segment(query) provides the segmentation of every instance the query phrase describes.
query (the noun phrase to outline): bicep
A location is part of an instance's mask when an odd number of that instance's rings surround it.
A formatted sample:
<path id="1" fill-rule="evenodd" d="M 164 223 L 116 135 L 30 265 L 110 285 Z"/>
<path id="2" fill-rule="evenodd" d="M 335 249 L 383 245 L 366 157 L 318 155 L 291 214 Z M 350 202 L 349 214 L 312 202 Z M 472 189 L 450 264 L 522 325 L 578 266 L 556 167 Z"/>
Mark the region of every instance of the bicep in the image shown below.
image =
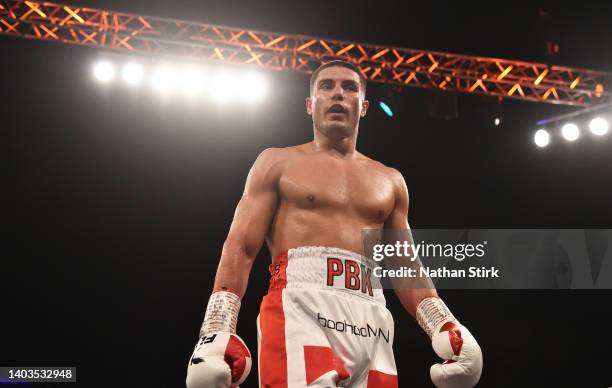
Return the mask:
<path id="1" fill-rule="evenodd" d="M 407 187 L 401 173 L 394 170 L 395 194 L 395 207 L 385 223 L 385 229 L 402 230 L 399 234 L 393 232 L 392 240 L 401 239 L 407 239 L 412 245 L 414 243 L 408 222 L 409 197 Z M 417 307 L 421 300 L 427 297 L 438 296 L 433 284 L 429 278 L 424 277 L 422 278 L 414 278 L 407 282 L 405 280 L 391 279 L 396 294 L 402 304 L 411 315 L 415 316 Z M 418 271 L 421 264 L 419 257 L 414 261 L 404 258 L 392 258 L 386 263 L 389 268 L 396 269 L 402 267 L 411 267 Z"/>
<path id="2" fill-rule="evenodd" d="M 228 240 L 233 239 L 239 239 L 245 247 L 249 255 L 256 253 L 262 245 L 273 216 L 277 202 L 276 192 L 270 190 L 243 195 L 236 209 L 228 237 Z"/>
<path id="3" fill-rule="evenodd" d="M 247 255 L 255 255 L 261 247 L 277 206 L 277 177 L 276 164 L 274 158 L 264 152 L 258 159 L 249 173 L 243 194 L 237 206 L 228 237 L 228 242 L 237 243 L 246 250 Z"/>
<path id="4" fill-rule="evenodd" d="M 385 223 L 384 228 L 387 229 L 409 229 L 407 218 L 408 218 L 409 200 L 407 187 L 403 177 L 398 171 L 393 170 L 391 177 L 394 189 L 394 206 Z"/>

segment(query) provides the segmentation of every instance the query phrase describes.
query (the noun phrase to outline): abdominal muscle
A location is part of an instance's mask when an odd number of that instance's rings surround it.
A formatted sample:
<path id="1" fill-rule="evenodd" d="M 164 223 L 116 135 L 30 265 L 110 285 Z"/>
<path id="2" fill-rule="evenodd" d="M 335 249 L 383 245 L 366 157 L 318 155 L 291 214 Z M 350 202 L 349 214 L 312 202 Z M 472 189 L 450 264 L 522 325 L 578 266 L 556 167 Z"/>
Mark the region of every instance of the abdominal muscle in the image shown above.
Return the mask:
<path id="1" fill-rule="evenodd" d="M 369 229 L 381 229 L 383 225 L 379 222 L 368 222 L 352 212 L 342 211 L 331 209 L 291 209 L 281 206 L 271 226 L 267 241 L 274 263 L 277 255 L 290 249 L 305 246 L 321 246 L 345 249 L 363 255 L 363 231 Z"/>

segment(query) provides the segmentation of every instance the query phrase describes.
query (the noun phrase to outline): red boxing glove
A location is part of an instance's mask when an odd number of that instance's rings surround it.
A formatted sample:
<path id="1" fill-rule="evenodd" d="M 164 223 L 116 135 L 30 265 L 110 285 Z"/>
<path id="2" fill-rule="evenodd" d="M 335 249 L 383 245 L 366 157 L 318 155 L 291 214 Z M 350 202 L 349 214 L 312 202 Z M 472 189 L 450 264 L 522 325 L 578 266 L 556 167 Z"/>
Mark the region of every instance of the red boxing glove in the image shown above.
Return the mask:
<path id="1" fill-rule="evenodd" d="M 434 364 L 430 369 L 431 378 L 435 386 L 439 388 L 470 388 L 476 385 L 480 378 L 483 364 L 482 352 L 477 342 L 470 332 L 455 319 L 441 299 L 437 298 L 427 298 L 421 302 L 417 308 L 417 318 L 421 326 L 431 337 L 433 349 L 439 357 L 446 361 L 441 364 Z"/>
<path id="2" fill-rule="evenodd" d="M 219 291 L 213 293 L 210 298 L 200 333 L 200 338 L 189 361 L 186 382 L 188 388 L 226 388 L 235 387 L 244 382 L 250 371 L 252 362 L 251 354 L 243 341 L 235 334 L 238 314 L 240 307 L 240 298 L 234 293 L 227 291 Z"/>
<path id="3" fill-rule="evenodd" d="M 192 356 L 189 362 L 186 382 L 188 388 L 225 388 L 234 387 L 244 382 L 250 371 L 252 363 L 251 355 L 246 345 L 237 335 L 225 332 L 205 334 L 198 342 L 195 348 Z"/>

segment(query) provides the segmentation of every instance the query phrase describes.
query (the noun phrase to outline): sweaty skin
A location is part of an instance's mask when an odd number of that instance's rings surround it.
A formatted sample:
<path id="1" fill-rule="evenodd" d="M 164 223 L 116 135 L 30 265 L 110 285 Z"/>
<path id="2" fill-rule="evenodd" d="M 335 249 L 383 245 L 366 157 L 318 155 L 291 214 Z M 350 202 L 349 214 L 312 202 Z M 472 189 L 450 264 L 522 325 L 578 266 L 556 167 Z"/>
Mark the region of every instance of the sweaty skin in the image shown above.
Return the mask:
<path id="1" fill-rule="evenodd" d="M 224 245 L 216 277 L 214 291 L 231 290 L 243 298 L 253 261 L 265 241 L 273 257 L 288 249 L 303 246 L 325 246 L 342 248 L 362 254 L 362 229 L 408 229 L 408 193 L 404 179 L 399 172 L 365 156 L 355 149 L 360 117 L 365 116 L 369 105 L 357 74 L 346 67 L 327 67 L 319 72 L 310 96 L 306 100 L 306 112 L 312 116 L 314 137 L 312 142 L 292 147 L 266 149 L 256 160 L 248 176 L 244 192 L 235 212 L 234 218 Z M 395 289 L 400 300 L 409 313 L 414 315 L 418 304 L 424 298 L 437 295 L 434 288 Z"/>

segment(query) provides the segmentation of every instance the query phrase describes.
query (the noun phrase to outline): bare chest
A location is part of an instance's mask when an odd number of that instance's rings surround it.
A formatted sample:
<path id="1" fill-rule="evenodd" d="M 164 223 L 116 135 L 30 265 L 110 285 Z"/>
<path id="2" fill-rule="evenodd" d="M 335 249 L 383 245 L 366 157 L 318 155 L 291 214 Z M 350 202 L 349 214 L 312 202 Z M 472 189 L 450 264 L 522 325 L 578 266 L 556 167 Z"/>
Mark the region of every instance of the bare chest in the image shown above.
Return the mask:
<path id="1" fill-rule="evenodd" d="M 281 199 L 298 208 L 307 209 L 328 209 L 355 213 L 359 216 L 372 220 L 384 220 L 392 210 L 394 203 L 393 187 L 391 182 L 384 172 L 372 167 L 370 163 L 364 161 L 348 162 L 303 158 L 305 159 L 292 164 L 286 168 L 281 177 L 279 184 Z"/>

